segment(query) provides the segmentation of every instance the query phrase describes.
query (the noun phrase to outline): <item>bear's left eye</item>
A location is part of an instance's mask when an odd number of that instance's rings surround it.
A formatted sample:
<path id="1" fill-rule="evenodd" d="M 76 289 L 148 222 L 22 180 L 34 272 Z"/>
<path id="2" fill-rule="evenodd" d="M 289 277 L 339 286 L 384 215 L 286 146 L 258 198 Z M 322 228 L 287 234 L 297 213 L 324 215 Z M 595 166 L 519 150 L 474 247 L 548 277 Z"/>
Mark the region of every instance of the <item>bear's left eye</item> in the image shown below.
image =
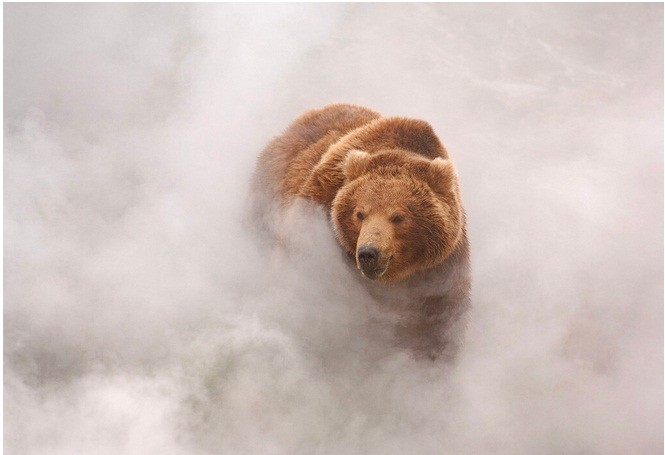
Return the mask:
<path id="1" fill-rule="evenodd" d="M 394 215 L 393 217 L 392 215 L 391 221 L 392 223 L 397 224 L 402 222 L 404 218 L 400 215 Z"/>
<path id="2" fill-rule="evenodd" d="M 356 215 L 357 219 L 361 221 L 364 220 L 365 216 L 362 212 L 360 212 L 360 211 L 356 213 Z"/>

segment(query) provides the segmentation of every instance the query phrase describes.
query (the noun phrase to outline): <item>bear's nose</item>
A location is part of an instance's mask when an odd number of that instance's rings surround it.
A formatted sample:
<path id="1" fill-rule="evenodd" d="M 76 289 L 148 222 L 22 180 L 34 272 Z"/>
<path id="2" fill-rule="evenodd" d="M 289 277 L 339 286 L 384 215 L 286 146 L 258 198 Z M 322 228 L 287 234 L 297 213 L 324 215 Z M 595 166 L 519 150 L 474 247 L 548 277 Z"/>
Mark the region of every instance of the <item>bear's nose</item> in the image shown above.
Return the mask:
<path id="1" fill-rule="evenodd" d="M 364 270 L 366 268 L 370 269 L 375 267 L 378 261 L 379 254 L 379 250 L 375 247 L 371 246 L 362 246 L 358 251 L 357 256 L 361 266 Z"/>

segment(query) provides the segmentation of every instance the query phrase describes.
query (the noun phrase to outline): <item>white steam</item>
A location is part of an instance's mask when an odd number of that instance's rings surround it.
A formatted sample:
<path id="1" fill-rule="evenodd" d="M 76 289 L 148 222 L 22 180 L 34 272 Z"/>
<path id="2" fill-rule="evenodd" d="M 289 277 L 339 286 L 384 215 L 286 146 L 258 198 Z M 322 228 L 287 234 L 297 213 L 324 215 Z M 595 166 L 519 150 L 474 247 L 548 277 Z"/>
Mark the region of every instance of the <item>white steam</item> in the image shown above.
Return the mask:
<path id="1" fill-rule="evenodd" d="M 663 7 L 659 4 L 498 4 L 158 5 L 10 4 L 4 8 L 4 246 L 4 435 L 7 454 L 229 454 L 405 454 L 663 453 Z M 245 221 L 249 177 L 260 149 L 302 110 L 338 101 L 361 103 L 388 115 L 412 116 L 430 121 L 456 161 L 469 220 L 474 276 L 472 321 L 459 365 L 451 369 L 436 363 L 417 361 L 390 345 L 389 321 L 366 292 L 356 270 L 346 264 L 322 209 L 304 204 L 293 207 L 281 222 L 293 245 L 288 251 L 268 251 L 250 235 Z"/>

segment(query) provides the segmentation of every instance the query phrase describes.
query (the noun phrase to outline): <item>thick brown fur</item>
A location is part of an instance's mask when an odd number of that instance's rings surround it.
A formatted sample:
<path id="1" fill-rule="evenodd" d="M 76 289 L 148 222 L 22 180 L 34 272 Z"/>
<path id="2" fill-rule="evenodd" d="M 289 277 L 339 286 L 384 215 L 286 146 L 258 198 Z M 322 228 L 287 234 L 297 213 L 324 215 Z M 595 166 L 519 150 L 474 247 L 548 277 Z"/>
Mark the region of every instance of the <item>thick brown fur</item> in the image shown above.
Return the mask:
<path id="1" fill-rule="evenodd" d="M 448 153 L 428 123 L 416 119 L 385 117 L 365 107 L 346 104 L 335 104 L 300 115 L 283 133 L 269 144 L 260 156 L 253 181 L 254 199 L 265 203 L 254 208 L 265 213 L 270 205 L 283 206 L 298 197 L 307 199 L 326 207 L 330 214 L 331 224 L 340 243 L 368 279 L 367 286 L 379 301 L 399 312 L 401 317 L 395 332 L 397 343 L 411 348 L 421 356 L 453 358 L 463 337 L 470 290 L 469 251 L 466 233 L 466 221 L 456 172 Z M 374 252 L 369 258 L 362 253 L 368 248 Z"/>

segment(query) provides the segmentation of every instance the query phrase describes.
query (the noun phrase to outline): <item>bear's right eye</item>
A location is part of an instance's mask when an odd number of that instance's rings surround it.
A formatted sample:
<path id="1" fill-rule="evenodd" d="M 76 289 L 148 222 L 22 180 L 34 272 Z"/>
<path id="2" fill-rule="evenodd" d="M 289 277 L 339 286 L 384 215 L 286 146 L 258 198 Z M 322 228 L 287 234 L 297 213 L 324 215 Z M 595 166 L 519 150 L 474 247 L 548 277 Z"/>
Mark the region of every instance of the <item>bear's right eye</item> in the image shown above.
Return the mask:
<path id="1" fill-rule="evenodd" d="M 365 216 L 362 212 L 357 212 L 356 215 L 357 219 L 361 221 L 364 220 Z"/>

